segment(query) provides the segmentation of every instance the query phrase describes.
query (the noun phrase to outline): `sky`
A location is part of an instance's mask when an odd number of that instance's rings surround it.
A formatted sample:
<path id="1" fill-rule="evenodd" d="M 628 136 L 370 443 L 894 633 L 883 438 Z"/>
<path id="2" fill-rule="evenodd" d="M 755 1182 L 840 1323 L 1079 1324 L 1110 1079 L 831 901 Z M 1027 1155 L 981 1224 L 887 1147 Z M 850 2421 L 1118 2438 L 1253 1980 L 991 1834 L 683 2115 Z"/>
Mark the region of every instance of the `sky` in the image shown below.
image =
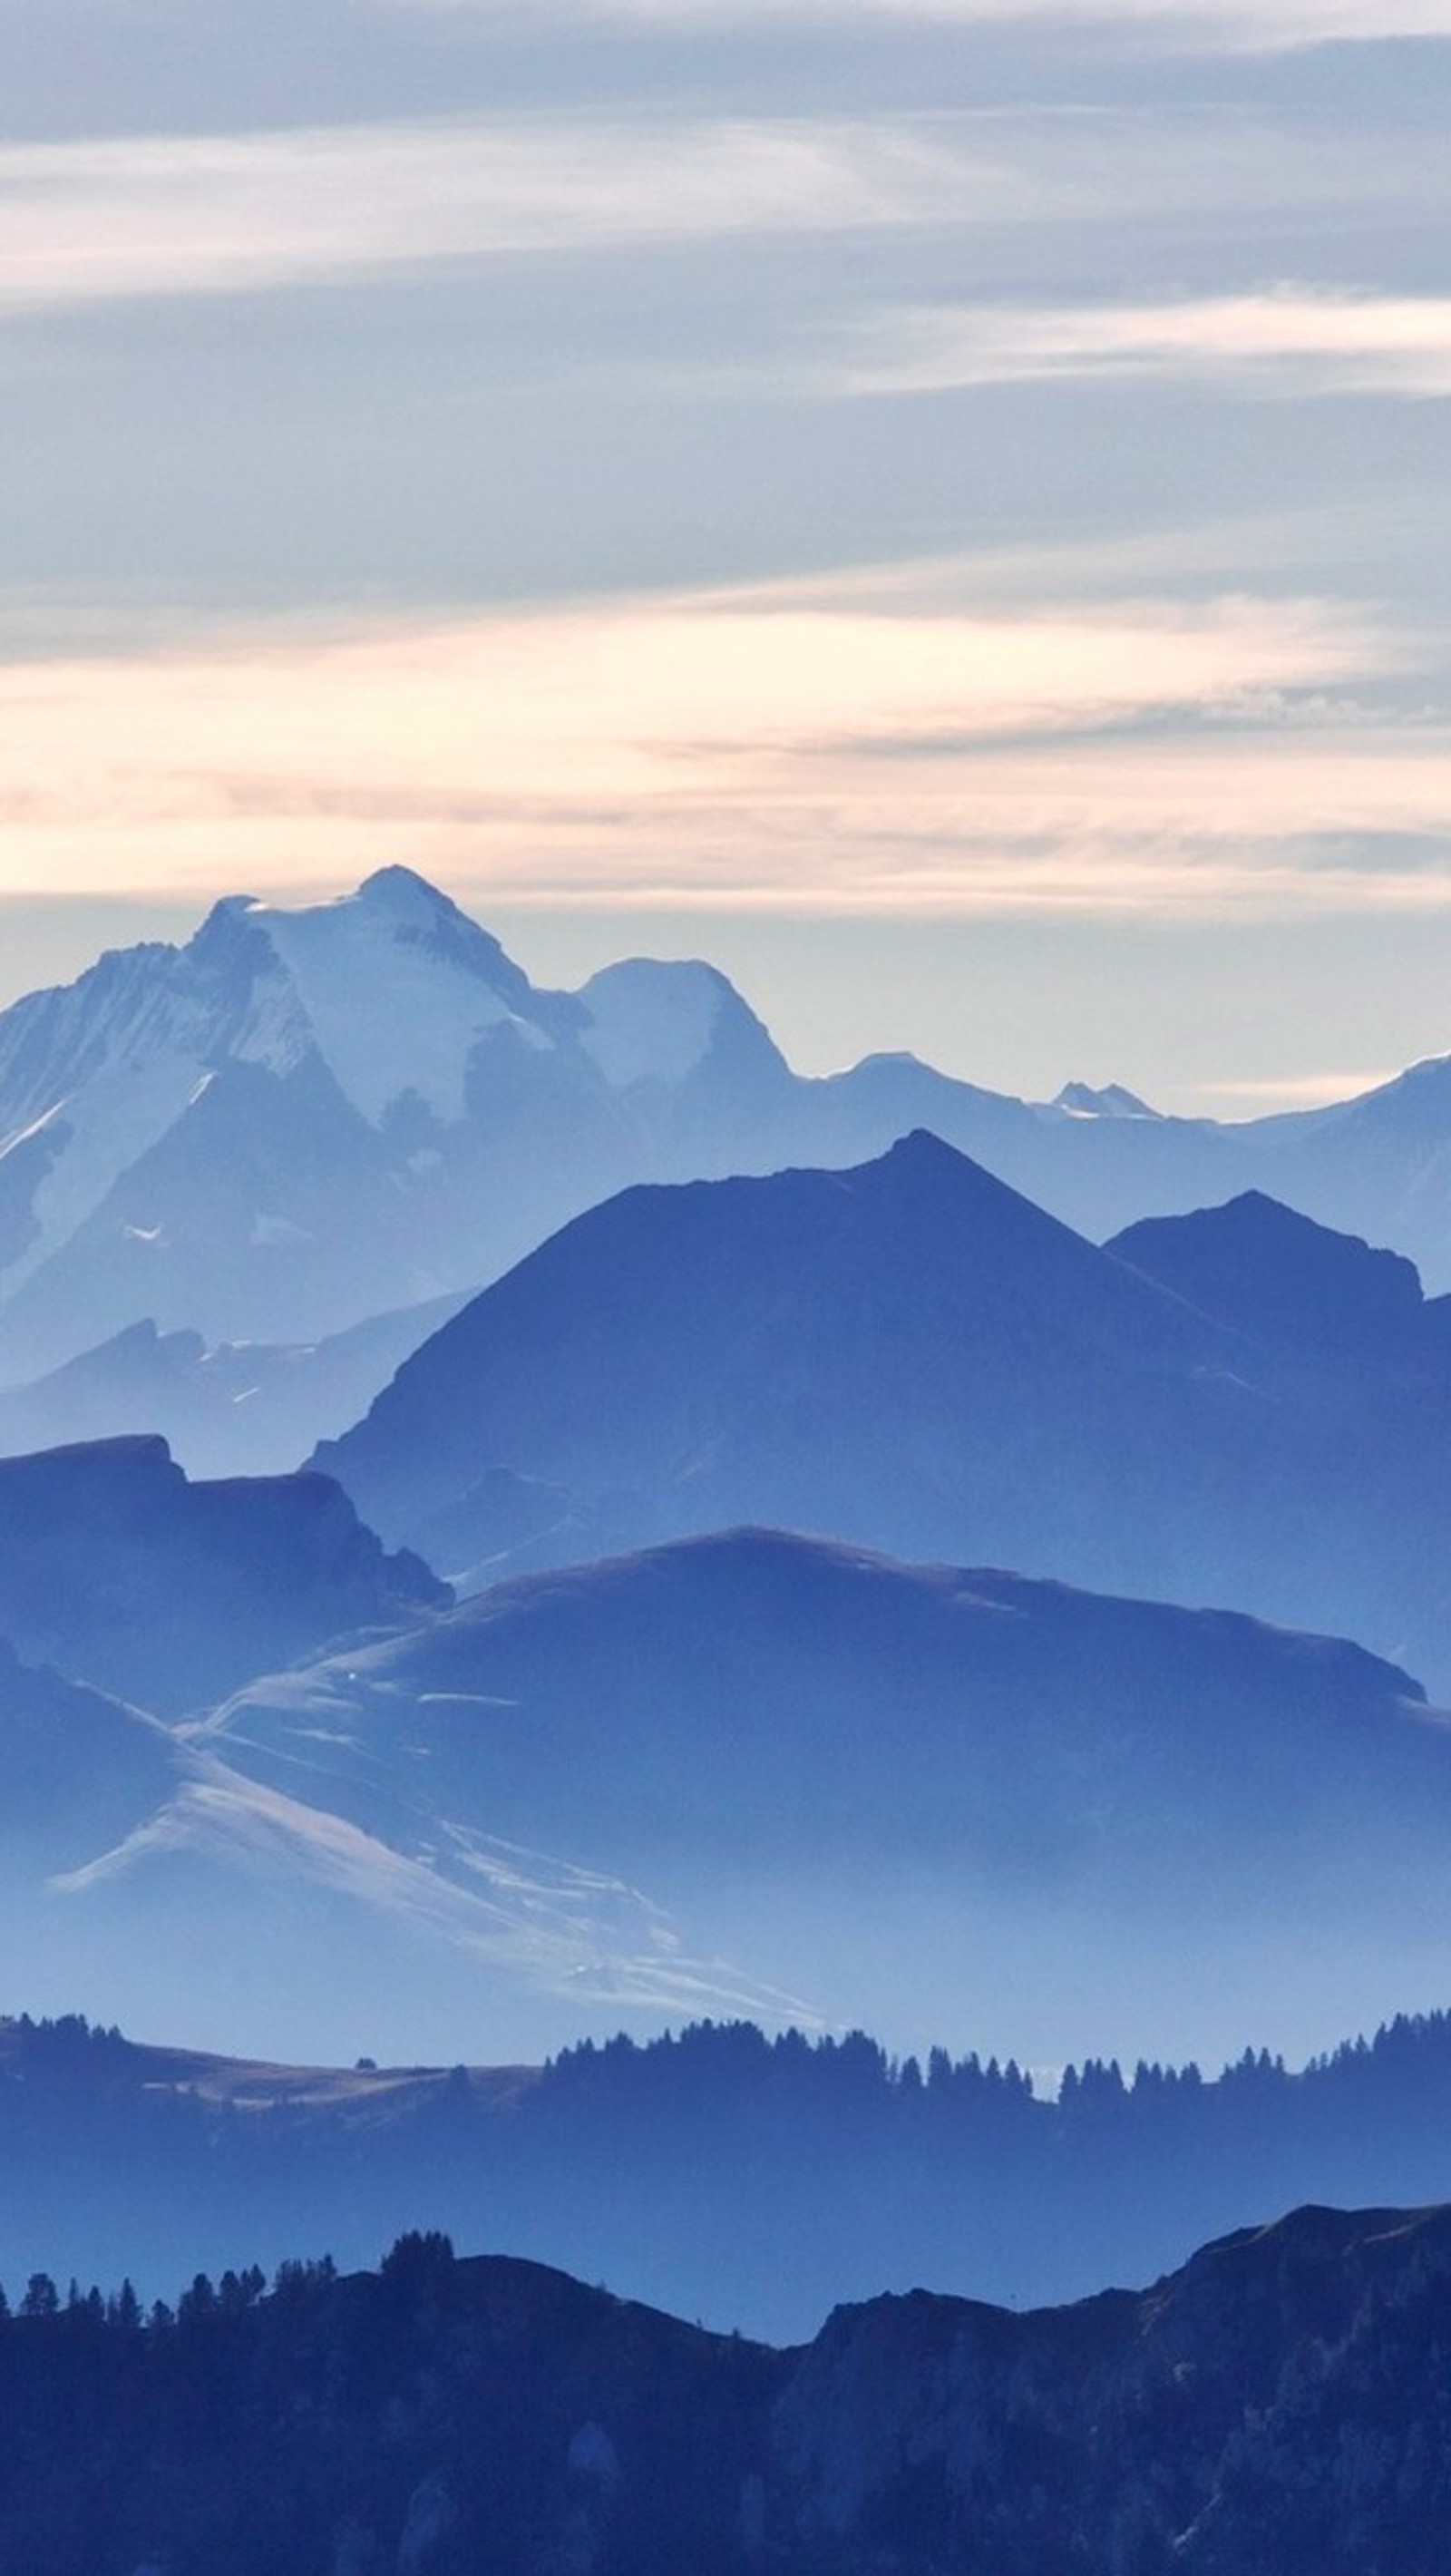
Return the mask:
<path id="1" fill-rule="evenodd" d="M 1338 1095 L 1451 1046 L 1451 155 L 1451 0 L 444 0 L 5 0 L 0 41 L 0 999 L 78 971 L 102 944 L 185 933 L 222 893 L 316 898 L 395 860 L 420 868 L 489 924 L 538 980 L 571 982 L 619 953 L 707 954 L 728 970 L 806 1071 L 902 1045 L 970 1078 L 1043 1097 L 1068 1078 L 1126 1081 L 1160 1105 L 1235 1115 Z"/>

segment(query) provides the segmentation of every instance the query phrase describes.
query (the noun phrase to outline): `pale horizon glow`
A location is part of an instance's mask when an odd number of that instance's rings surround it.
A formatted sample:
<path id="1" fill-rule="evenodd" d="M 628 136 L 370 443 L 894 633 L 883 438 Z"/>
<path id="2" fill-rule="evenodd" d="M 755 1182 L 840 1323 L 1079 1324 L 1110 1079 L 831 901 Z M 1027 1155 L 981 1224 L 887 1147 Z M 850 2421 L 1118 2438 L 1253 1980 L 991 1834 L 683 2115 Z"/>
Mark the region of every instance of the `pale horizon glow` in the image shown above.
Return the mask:
<path id="1" fill-rule="evenodd" d="M 1397 1065 L 1357 1071 L 1329 1070 L 1288 1076 L 1244 1077 L 1201 1083 L 1200 1090 L 1205 1097 L 1223 1099 L 1232 1114 L 1247 1103 L 1253 1104 L 1256 1114 L 1278 1106 L 1288 1110 L 1319 1108 L 1361 1096 L 1396 1079 L 1404 1069 Z"/>

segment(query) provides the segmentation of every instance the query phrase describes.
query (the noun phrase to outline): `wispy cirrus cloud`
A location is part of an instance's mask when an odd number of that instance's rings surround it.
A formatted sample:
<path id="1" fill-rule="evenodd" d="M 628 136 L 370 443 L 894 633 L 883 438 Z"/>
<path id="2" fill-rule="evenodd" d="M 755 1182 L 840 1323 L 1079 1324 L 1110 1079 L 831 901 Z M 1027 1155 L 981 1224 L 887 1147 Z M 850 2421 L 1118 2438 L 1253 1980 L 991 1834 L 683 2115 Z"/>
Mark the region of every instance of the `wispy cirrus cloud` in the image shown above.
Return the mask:
<path id="1" fill-rule="evenodd" d="M 125 298 L 226 293 L 389 273 L 450 261 L 764 234 L 837 232 L 951 221 L 1003 221 L 1047 212 L 1064 198 L 1047 173 L 1021 168 L 989 141 L 969 150 L 951 120 L 602 119 L 582 123 L 526 116 L 452 124 L 422 121 L 224 136 L 157 137 L 0 150 L 0 314 Z"/>
<path id="2" fill-rule="evenodd" d="M 1365 696 L 1402 658 L 1395 641 L 1332 602 L 1225 598 L 1190 605 L 1140 599 L 979 612 L 904 577 L 866 599 L 826 583 L 583 602 L 548 610 L 315 631 L 302 624 L 216 636 L 166 654 L 58 657 L 0 668 L 0 811 L 9 823 L 0 891 L 191 892 L 348 881 L 400 854 L 498 901 L 916 912 L 1210 912 L 1237 904 L 1445 908 L 1451 881 L 1425 852 L 1451 824 L 1451 772 L 1440 733 L 1379 720 Z M 1373 873 L 1356 864 L 1355 835 L 1381 835 Z M 1139 724 L 1130 759 L 1119 736 Z"/>
<path id="3" fill-rule="evenodd" d="M 544 18 L 578 25 L 605 24 L 706 33 L 743 25 L 828 26 L 835 30 L 855 20 L 908 27 L 912 22 L 973 26 L 1048 25 L 1061 31 L 1128 29 L 1143 37 L 1219 50 L 1282 50 L 1331 41 L 1383 41 L 1400 37 L 1435 37 L 1451 32 L 1444 0 L 541 0 Z M 400 11 L 489 22 L 516 21 L 523 15 L 518 0 L 386 0 Z M 531 14 L 541 14 L 540 0 L 533 0 Z"/>
<path id="4" fill-rule="evenodd" d="M 1435 173 L 1376 138 L 1283 129 L 1272 120 L 1184 112 L 1035 109 L 841 116 L 528 113 L 214 134 L 140 136 L 0 148 L 0 318 L 133 299 L 204 296 L 368 280 L 500 260 L 759 240 L 955 233 L 981 268 L 984 246 L 1029 227 L 1078 244 L 1093 225 L 1111 228 L 1123 256 L 1121 227 L 1183 222 L 1213 234 L 1249 222 L 1318 222 L 1328 208 L 1372 227 L 1438 220 L 1445 193 Z M 1058 333 L 1061 365 L 1072 355 L 1073 314 L 1055 310 L 953 319 L 914 308 L 882 324 L 907 337 L 900 368 L 1048 365 L 1044 334 Z M 1149 335 L 1175 330 L 1174 308 L 1149 305 L 1120 319 L 1144 370 L 1154 361 Z M 1217 328 L 1248 332 L 1257 299 L 1237 326 L 1227 303 Z M 1345 298 L 1341 336 L 1355 328 L 1354 298 Z"/>
<path id="5" fill-rule="evenodd" d="M 934 392 L 1000 383 L 1173 378 L 1230 385 L 1267 394 L 1339 393 L 1434 398 L 1451 394 L 1451 297 L 1390 295 L 1284 286 L 1266 292 L 1150 304 L 907 308 L 877 316 L 852 332 L 853 354 L 823 372 L 829 389 L 869 393 Z"/>

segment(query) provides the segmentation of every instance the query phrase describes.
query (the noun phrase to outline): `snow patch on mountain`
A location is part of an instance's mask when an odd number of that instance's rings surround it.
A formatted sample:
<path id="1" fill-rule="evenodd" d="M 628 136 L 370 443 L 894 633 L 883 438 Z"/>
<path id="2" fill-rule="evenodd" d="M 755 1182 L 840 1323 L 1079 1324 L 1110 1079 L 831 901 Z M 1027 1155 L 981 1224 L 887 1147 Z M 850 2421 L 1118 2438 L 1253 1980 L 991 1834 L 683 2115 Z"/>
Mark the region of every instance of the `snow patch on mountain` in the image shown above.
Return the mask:
<path id="1" fill-rule="evenodd" d="M 72 986 L 29 996 L 0 1018 L 0 1097 L 15 1124 L 4 1142 L 8 1154 L 43 1136 L 57 1148 L 30 1201 L 34 1231 L 24 1250 L 8 1267 L 7 1288 L 12 1291 L 48 1260 L 104 1199 L 118 1175 L 143 1157 L 204 1094 L 226 1032 L 246 1009 L 248 1043 L 277 1061 L 289 1048 L 294 1062 L 309 1041 L 280 972 L 254 983 L 253 969 L 266 950 L 237 952 L 230 918 L 246 905 L 220 904 L 187 949 L 179 951 L 155 944 L 107 954 Z M 144 1237 L 149 1222 L 145 1209 L 132 1212 Z"/>
<path id="2" fill-rule="evenodd" d="M 68 1239 L 108 1191 L 117 1172 L 134 1163 L 184 1113 L 195 1091 L 199 1072 L 197 1057 L 188 1050 L 151 1056 L 121 1048 L 105 1058 L 89 1082 L 58 1102 L 30 1132 L 49 1127 L 65 1139 L 65 1147 L 38 1186 L 31 1206 L 37 1233 L 9 1272 L 9 1284 L 16 1287 Z M 152 1239 L 150 1228 L 131 1229 L 141 1239 Z"/>
<path id="3" fill-rule="evenodd" d="M 64 1103 L 58 1100 L 37 1117 L 27 1123 L 13 1129 L 0 1139 L 0 1164 L 18 1149 L 43 1133 L 60 1117 Z"/>
<path id="4" fill-rule="evenodd" d="M 579 1040 L 609 1084 L 617 1090 L 651 1080 L 669 1085 L 683 1081 L 703 1062 L 713 1042 L 731 989 L 717 970 L 699 961 L 678 962 L 631 958 L 602 969 L 582 987 L 579 998 L 590 1018 Z"/>
<path id="5" fill-rule="evenodd" d="M 799 1998 L 759 1983 L 721 1958 L 689 1956 L 670 1914 L 627 1881 L 435 1817 L 421 1836 L 402 1799 L 376 1830 L 324 1805 L 325 1778 L 301 1783 L 296 1798 L 242 1774 L 214 1756 L 195 1735 L 180 1752 L 183 1775 L 173 1796 L 120 1842 L 79 1867 L 56 1873 L 47 1884 L 53 1898 L 76 1902 L 123 1883 L 137 1904 L 156 1871 L 180 1860 L 207 1865 L 218 1888 L 252 1881 L 264 1899 L 269 1886 L 307 1886 L 395 1919 L 412 1940 L 439 1941 L 489 1969 L 514 1973 L 582 2004 L 597 2000 L 692 2018 L 712 2012 L 817 2026 L 820 2017 Z"/>

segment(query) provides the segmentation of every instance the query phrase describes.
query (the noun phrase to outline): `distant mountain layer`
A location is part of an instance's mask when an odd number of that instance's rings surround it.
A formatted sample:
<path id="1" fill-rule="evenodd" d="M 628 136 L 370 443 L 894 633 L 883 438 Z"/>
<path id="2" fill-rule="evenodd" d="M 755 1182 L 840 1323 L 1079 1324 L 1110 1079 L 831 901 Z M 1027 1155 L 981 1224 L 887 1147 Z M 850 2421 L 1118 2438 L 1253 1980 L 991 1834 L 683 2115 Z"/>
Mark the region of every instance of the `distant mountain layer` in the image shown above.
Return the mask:
<path id="1" fill-rule="evenodd" d="M 150 1319 L 140 1320 L 28 1386 L 0 1390 L 0 1457 L 150 1432 L 161 1435 L 189 1475 L 202 1479 L 289 1473 L 312 1445 L 347 1428 L 401 1363 L 466 1301 L 457 1295 L 366 1321 L 311 1346 L 224 1344 L 210 1349 L 199 1333 L 183 1330 L 161 1333 Z"/>
<path id="2" fill-rule="evenodd" d="M 336 1485 L 321 1476 L 190 1484 L 159 1438 L 137 1438 L 0 1461 L 0 1632 L 27 1662 L 52 1664 L 69 1677 L 167 1716 L 210 1705 L 243 1680 L 353 1632 L 391 1626 L 446 1602 L 447 1592 L 416 1558 L 387 1555 Z"/>
<path id="3" fill-rule="evenodd" d="M 384 868 L 347 900 L 298 910 L 228 897 L 183 949 L 153 943 L 106 955 L 72 987 L 31 995 L 0 1015 L 0 1366 L 10 1384 L 28 1381 L 144 1319 L 218 1343 L 302 1344 L 496 1276 L 574 1214 L 629 1183 L 861 1162 L 913 1128 L 928 1127 L 1096 1239 L 1145 1215 L 1216 1202 L 1251 1187 L 1415 1256 L 1435 1286 L 1451 1285 L 1451 1058 L 1423 1065 L 1358 1102 L 1234 1127 L 1157 1117 L 1123 1087 L 1069 1083 L 1052 1104 L 1030 1104 L 936 1073 L 910 1056 L 877 1056 L 827 1081 L 798 1078 L 738 993 L 709 965 L 631 960 L 604 970 L 574 995 L 538 991 L 489 935 L 407 868 Z"/>
<path id="4" fill-rule="evenodd" d="M 294 2264 L 266 2296 L 252 2271 L 196 2281 L 171 2318 L 140 2323 L 132 2300 L 49 2313 L 46 2283 L 0 2332 L 9 2392 L 0 2439 L 0 2569 L 18 2576 L 95 2576 L 96 2568 L 164 2567 L 176 2576 L 315 2576 L 324 2569 L 533 2576 L 593 2569 L 615 2576 L 741 2576 L 768 2566 L 788 2576 L 938 2576 L 946 2568 L 991 2567 L 995 2575 L 1280 2576 L 1443 2576 L 1451 2412 L 1444 2362 L 1451 2224 L 1449 2214 L 1310 2210 L 1213 2245 L 1143 2296 L 1110 2291 L 1075 2308 L 1015 2314 L 918 2292 L 838 2310 L 811 2346 L 783 2352 L 708 2334 L 531 2264 L 458 2259 L 437 2232 L 400 2238 L 376 2277 Z"/>
<path id="5" fill-rule="evenodd" d="M 1254 1199 L 1095 1247 L 932 1136 L 918 1133 L 864 1167 L 630 1192 L 579 1219 L 472 1303 L 407 1361 L 358 1427 L 316 1453 L 370 1522 L 464 1582 L 748 1521 L 828 1534 L 914 1557 L 1011 1566 L 1102 1590 L 1229 1605 L 1290 1625 L 1351 1634 L 1451 1691 L 1445 1564 L 1451 1547 L 1451 1336 L 1444 1307 L 1423 1302 L 1412 1267 Z"/>
<path id="6" fill-rule="evenodd" d="M 1105 1249 L 1201 1310 L 1315 1379 L 1327 1399 L 1353 1408 L 1370 1390 L 1412 1384 L 1440 1397 L 1451 1385 L 1451 1296 L 1426 1300 L 1414 1265 L 1402 1256 L 1312 1223 L 1260 1192 L 1250 1191 L 1221 1207 L 1139 1222 L 1111 1240 Z"/>

